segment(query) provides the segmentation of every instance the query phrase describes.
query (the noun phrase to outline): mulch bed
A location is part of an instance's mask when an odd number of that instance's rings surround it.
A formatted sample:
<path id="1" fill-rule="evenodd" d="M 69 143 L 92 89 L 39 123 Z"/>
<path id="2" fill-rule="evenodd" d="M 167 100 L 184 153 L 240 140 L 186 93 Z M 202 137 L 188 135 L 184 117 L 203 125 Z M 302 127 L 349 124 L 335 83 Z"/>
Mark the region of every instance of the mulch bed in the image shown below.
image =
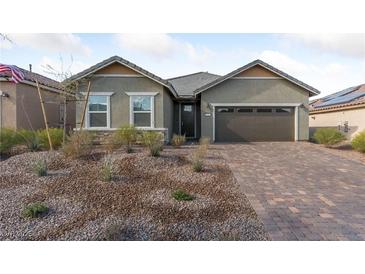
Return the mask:
<path id="1" fill-rule="evenodd" d="M 78 160 L 65 158 L 61 152 L 33 152 L 14 156 L 0 163 L 0 239 L 23 240 L 266 240 L 268 237 L 246 197 L 240 193 L 230 170 L 214 150 L 209 150 L 204 171 L 200 173 L 192 172 L 190 157 L 195 146 L 187 146 L 181 149 L 165 148 L 160 157 L 150 157 L 141 147 L 129 155 L 121 150 L 114 151 L 110 156 L 113 160 L 113 176 L 111 182 L 103 182 L 100 174 L 103 161 L 106 152 L 101 149 L 95 150 L 87 157 Z M 37 201 L 43 201 L 51 206 L 51 212 L 43 218 L 30 220 L 20 217 L 20 211 L 25 205 Z M 32 170 L 32 166 L 37 159 L 47 159 L 50 176 L 37 177 Z M 192 201 L 176 201 L 170 194 L 178 189 L 184 190 L 196 198 Z"/>

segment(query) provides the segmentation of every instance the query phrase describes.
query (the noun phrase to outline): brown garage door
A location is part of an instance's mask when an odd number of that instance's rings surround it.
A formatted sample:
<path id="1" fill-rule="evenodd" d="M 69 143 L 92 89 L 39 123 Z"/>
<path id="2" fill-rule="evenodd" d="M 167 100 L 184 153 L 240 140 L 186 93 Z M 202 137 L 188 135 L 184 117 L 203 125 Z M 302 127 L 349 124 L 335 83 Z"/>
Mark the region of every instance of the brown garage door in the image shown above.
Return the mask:
<path id="1" fill-rule="evenodd" d="M 294 108 L 262 107 L 216 107 L 215 120 L 215 142 L 235 142 L 258 141 L 294 141 Z"/>

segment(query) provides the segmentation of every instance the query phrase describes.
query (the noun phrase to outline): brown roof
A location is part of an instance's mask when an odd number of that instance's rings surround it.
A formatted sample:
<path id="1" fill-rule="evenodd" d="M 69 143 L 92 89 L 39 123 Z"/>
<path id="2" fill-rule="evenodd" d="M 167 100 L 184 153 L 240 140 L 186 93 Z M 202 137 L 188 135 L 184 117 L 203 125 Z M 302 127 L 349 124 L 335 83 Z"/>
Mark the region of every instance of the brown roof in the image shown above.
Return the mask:
<path id="1" fill-rule="evenodd" d="M 325 111 L 332 111 L 339 110 L 345 108 L 356 107 L 360 107 L 365 106 L 365 84 L 355 86 L 327 96 L 319 99 L 314 100 L 310 102 L 309 107 L 310 112 Z"/>
<path id="2" fill-rule="evenodd" d="M 59 82 L 44 76 L 37 73 L 31 72 L 27 70 L 17 67 L 20 71 L 24 74 L 25 80 L 36 83 L 36 80 L 38 80 L 39 84 L 42 85 L 53 88 L 62 90 L 62 88 L 61 84 Z M 10 75 L 7 73 L 0 73 L 0 77 L 4 77 L 9 78 Z"/>

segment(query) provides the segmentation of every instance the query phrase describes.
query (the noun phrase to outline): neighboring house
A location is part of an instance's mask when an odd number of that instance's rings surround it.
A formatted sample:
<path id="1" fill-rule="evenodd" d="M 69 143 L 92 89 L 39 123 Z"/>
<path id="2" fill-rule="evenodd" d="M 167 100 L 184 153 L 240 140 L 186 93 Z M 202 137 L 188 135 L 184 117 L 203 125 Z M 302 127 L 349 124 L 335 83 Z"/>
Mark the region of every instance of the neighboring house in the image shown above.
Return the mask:
<path id="1" fill-rule="evenodd" d="M 346 136 L 349 139 L 353 138 L 357 133 L 365 129 L 365 84 L 354 86 L 322 98 L 315 100 L 310 103 L 310 132 L 312 135 L 317 128 L 328 127 L 336 128 L 343 132 Z"/>
<path id="2" fill-rule="evenodd" d="M 64 97 L 60 96 L 61 88 L 60 83 L 44 76 L 33 72 L 18 68 L 24 75 L 25 79 L 18 83 L 11 82 L 11 76 L 7 73 L 0 73 L 0 128 L 27 129 L 35 130 L 45 128 L 43 116 L 39 97 L 36 84 L 36 80 L 38 80 L 45 105 L 45 110 L 47 117 L 49 127 L 62 127 L 64 114 Z M 73 129 L 75 126 L 75 101 L 70 101 L 67 105 L 66 125 L 67 129 Z"/>
<path id="3" fill-rule="evenodd" d="M 165 80 L 118 56 L 113 56 L 73 76 L 70 80 L 80 81 L 79 87 L 80 93 L 85 96 L 90 81 L 90 94 L 84 127 L 88 129 L 104 131 L 113 130 L 123 125 L 132 124 L 144 130 L 157 130 L 165 132 L 167 140 L 171 138 L 173 133 L 184 134 L 189 138 L 207 137 L 216 142 L 249 141 L 283 141 L 308 140 L 308 109 L 309 97 L 320 94 L 318 90 L 259 60 L 250 63 L 224 76 L 201 72 L 178 77 Z M 76 125 L 80 127 L 81 120 L 84 103 L 80 101 L 77 105 Z"/>

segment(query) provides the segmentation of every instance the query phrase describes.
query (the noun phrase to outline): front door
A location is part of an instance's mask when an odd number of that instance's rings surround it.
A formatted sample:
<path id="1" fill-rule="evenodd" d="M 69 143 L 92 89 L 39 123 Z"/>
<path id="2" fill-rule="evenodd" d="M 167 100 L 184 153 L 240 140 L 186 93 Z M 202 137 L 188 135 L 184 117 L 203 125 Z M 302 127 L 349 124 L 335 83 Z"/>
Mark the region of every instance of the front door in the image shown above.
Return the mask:
<path id="1" fill-rule="evenodd" d="M 191 103 L 182 103 L 181 106 L 181 134 L 187 136 L 185 137 L 191 138 L 195 137 L 195 128 L 194 124 L 195 120 L 195 105 Z"/>

